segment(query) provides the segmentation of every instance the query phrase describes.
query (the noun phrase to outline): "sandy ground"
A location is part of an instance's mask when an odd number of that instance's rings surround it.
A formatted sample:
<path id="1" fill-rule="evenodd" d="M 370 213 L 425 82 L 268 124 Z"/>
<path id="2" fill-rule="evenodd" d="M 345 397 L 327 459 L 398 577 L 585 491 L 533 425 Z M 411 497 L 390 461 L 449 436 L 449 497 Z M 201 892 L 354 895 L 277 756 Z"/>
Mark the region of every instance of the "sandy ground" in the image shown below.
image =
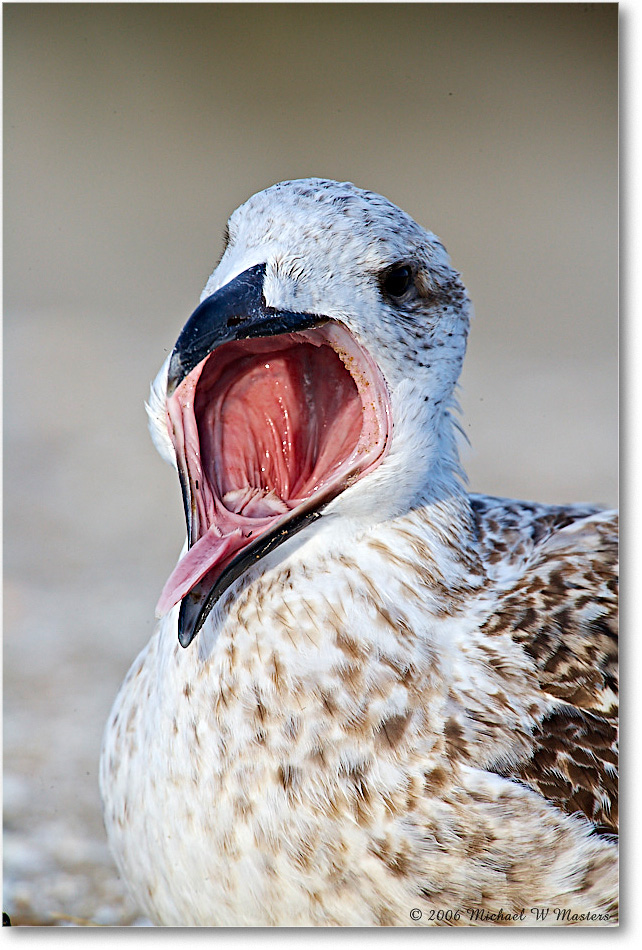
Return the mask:
<path id="1" fill-rule="evenodd" d="M 125 672 L 152 632 L 154 604 L 183 542 L 180 491 L 171 470 L 158 459 L 148 437 L 143 403 L 151 380 L 195 304 L 218 250 L 226 215 L 251 192 L 281 178 L 315 174 L 348 179 L 386 194 L 443 237 L 471 292 L 476 310 L 462 385 L 463 421 L 472 446 L 464 452 L 472 489 L 551 502 L 617 502 L 617 157 L 613 15 L 592 4 L 569 9 L 477 11 L 372 10 L 221 12 L 216 5 L 158 6 L 70 5 L 63 7 L 13 4 L 5 15 L 4 618 L 4 907 L 16 924 L 145 924 L 124 893 L 107 850 L 96 781 L 102 728 Z M 271 70 L 265 69 L 264 43 L 269 32 Z"/>
<path id="2" fill-rule="evenodd" d="M 5 563 L 4 743 L 5 905 L 14 922 L 50 923 L 76 917 L 103 924 L 132 923 L 137 915 L 124 897 L 106 846 L 97 787 L 97 765 L 103 725 L 125 670 L 151 632 L 155 596 L 161 579 L 171 565 L 180 537 L 180 520 L 162 516 L 164 505 L 173 510 L 171 477 L 147 443 L 143 402 L 144 384 L 122 358 L 117 341 L 104 331 L 107 315 L 89 322 L 48 314 L 5 325 L 6 378 L 5 477 L 6 490 L 5 537 L 11 539 Z M 67 398 L 48 402 L 45 394 L 62 379 L 76 381 Z M 164 527 L 157 534 L 153 526 L 158 515 Z M 97 407 L 101 422 L 91 424 Z M 22 367 L 14 377 L 10 365 Z"/>

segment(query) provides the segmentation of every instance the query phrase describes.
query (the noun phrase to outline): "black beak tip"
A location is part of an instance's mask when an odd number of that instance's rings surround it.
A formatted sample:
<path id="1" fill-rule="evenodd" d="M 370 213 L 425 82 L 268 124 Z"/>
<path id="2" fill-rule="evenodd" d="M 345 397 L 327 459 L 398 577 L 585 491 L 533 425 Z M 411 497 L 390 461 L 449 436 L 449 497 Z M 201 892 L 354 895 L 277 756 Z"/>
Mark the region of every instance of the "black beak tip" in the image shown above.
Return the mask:
<path id="1" fill-rule="evenodd" d="M 186 594 L 181 603 L 178 619 L 178 639 L 181 646 L 186 649 L 198 634 L 209 612 L 210 607 L 204 603 L 206 593 L 198 584 L 195 589 Z"/>
<path id="2" fill-rule="evenodd" d="M 195 638 L 197 633 L 197 628 L 192 624 L 185 623 L 185 617 L 182 603 L 179 615 L 178 630 L 178 636 L 179 644 L 185 649 L 190 645 Z"/>
<path id="3" fill-rule="evenodd" d="M 196 634 L 193 632 L 183 630 L 179 630 L 178 637 L 179 643 L 182 648 L 186 649 L 191 643 L 195 637 Z"/>

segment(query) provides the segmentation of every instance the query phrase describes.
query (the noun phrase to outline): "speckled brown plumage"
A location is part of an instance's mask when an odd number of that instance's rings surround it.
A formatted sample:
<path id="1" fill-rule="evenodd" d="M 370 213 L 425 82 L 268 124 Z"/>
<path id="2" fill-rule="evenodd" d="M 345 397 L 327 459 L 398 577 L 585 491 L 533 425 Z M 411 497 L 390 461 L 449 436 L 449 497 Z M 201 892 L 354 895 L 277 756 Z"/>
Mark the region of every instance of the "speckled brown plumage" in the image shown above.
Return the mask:
<path id="1" fill-rule="evenodd" d="M 510 768 L 498 768 L 499 773 L 525 782 L 569 814 L 582 813 L 603 833 L 617 834 L 618 601 L 617 596 L 617 515 L 606 518 L 597 510 L 577 507 L 550 507 L 502 502 L 496 499 L 475 498 L 472 504 L 479 538 L 483 538 L 488 559 L 493 565 L 499 552 L 504 563 L 523 563 L 524 569 L 502 595 L 496 611 L 482 629 L 489 634 L 506 629 L 533 662 L 542 690 L 559 701 L 545 711 L 534 727 L 530 755 Z"/>

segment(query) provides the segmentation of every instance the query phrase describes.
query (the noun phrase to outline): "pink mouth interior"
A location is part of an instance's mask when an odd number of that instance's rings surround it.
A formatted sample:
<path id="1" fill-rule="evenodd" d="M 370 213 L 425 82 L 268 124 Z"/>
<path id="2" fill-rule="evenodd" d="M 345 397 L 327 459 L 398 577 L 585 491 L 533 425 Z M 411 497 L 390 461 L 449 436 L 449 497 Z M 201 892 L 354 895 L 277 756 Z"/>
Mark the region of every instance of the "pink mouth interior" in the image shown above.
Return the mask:
<path id="1" fill-rule="evenodd" d="M 203 578 L 212 586 L 237 553 L 261 535 L 292 519 L 292 512 L 325 503 L 382 461 L 389 443 L 390 414 L 387 388 L 375 363 L 341 324 L 329 323 L 318 329 L 268 338 L 251 339 L 223 344 L 190 373 L 167 401 L 168 421 L 182 478 L 187 488 L 191 509 L 191 544 L 164 586 L 156 611 L 162 616 Z"/>

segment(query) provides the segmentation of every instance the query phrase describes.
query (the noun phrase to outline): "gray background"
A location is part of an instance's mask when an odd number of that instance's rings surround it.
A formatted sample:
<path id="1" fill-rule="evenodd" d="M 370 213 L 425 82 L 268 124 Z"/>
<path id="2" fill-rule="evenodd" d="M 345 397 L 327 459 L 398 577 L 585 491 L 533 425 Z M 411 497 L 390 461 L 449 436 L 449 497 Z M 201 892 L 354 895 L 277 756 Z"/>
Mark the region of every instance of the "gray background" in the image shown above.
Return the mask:
<path id="1" fill-rule="evenodd" d="M 617 502 L 617 6 L 613 4 L 523 5 L 40 5 L 4 4 L 5 321 L 4 325 L 5 631 L 5 905 L 17 922 L 134 922 L 104 844 L 97 788 L 97 764 L 102 726 L 125 670 L 152 632 L 155 600 L 181 546 L 183 532 L 179 485 L 148 442 L 143 404 L 150 382 L 194 305 L 218 255 L 226 216 L 250 194 L 281 179 L 314 175 L 344 179 L 384 194 L 441 237 L 468 286 L 476 310 L 461 391 L 464 426 L 472 445 L 463 453 L 472 489 L 551 502 Z"/>

